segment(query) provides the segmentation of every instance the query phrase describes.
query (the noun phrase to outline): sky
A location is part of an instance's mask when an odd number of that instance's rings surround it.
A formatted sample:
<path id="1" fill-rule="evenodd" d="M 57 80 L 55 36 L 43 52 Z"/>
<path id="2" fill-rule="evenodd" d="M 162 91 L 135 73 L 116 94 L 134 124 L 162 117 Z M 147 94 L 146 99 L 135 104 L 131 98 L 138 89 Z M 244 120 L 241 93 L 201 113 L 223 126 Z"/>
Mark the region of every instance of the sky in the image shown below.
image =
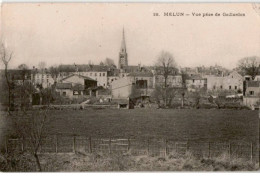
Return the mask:
<path id="1" fill-rule="evenodd" d="M 260 14 L 255 11 L 251 3 L 230 4 L 226 3 L 212 4 L 150 3 L 3 3 L 1 10 L 1 39 L 6 46 L 8 50 L 14 52 L 13 57 L 10 63 L 10 67 L 14 68 L 23 63 L 27 64 L 29 67 L 36 66 L 42 61 L 46 62 L 47 66 L 62 64 L 87 64 L 91 60 L 93 64 L 98 64 L 107 57 L 113 59 L 117 65 L 122 36 L 122 30 L 125 29 L 125 34 L 129 65 L 154 65 L 158 56 L 162 50 L 170 52 L 174 57 L 178 65 L 182 67 L 207 66 L 218 64 L 227 68 L 231 69 L 235 67 L 238 60 L 244 57 L 255 56 L 260 56 Z M 189 16 L 163 16 L 164 12 L 179 12 L 189 14 Z M 221 16 L 216 16 L 204 17 L 191 15 L 194 13 L 219 13 Z M 223 13 L 245 13 L 244 17 L 232 16 L 222 16 Z M 155 12 L 160 14 L 160 16 L 152 16 Z"/>

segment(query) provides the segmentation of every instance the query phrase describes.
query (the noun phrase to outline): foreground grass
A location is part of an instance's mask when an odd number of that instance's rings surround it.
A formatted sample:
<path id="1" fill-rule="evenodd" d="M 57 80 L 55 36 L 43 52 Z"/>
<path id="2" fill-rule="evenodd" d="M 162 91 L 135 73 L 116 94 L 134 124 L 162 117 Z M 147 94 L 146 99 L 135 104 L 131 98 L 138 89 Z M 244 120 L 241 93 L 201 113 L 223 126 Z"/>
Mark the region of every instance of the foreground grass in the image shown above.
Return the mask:
<path id="1" fill-rule="evenodd" d="M 212 159 L 198 159 L 194 158 L 191 154 L 188 153 L 182 157 L 172 154 L 167 157 L 153 157 L 144 155 L 142 156 L 134 156 L 126 154 L 115 154 L 111 155 L 95 154 L 84 155 L 80 154 L 45 154 L 40 156 L 41 160 L 41 164 L 44 172 L 57 172 L 61 171 L 65 172 L 78 171 L 253 171 L 258 169 L 258 165 L 250 162 L 237 159 L 230 159 L 224 154 L 220 157 Z M 36 167 L 33 160 L 29 154 L 24 154 L 12 161 L 7 161 L 7 159 L 1 156 L 0 165 L 1 171 L 28 171 L 26 172 L 35 171 Z"/>
<path id="2" fill-rule="evenodd" d="M 117 109 L 86 109 L 88 110 L 75 111 L 71 110 L 59 111 L 55 111 L 51 112 L 51 120 L 49 132 L 52 133 L 66 133 L 97 137 L 154 137 L 169 138 L 179 140 L 200 140 L 204 139 L 208 141 L 216 141 L 239 140 L 258 141 L 258 115 L 257 111 L 241 110 L 229 110 L 207 109 L 135 109 L 131 110 Z"/>

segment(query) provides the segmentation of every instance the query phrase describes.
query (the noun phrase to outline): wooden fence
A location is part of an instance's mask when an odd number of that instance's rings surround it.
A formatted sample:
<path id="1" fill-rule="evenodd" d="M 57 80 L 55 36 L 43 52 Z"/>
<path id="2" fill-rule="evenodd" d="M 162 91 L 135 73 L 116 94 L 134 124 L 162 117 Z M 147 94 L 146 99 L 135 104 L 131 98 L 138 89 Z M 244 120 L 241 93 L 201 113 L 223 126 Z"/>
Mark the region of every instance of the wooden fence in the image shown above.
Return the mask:
<path id="1" fill-rule="evenodd" d="M 176 141 L 168 139 L 141 138 L 136 139 L 130 138 L 97 138 L 85 136 L 59 135 L 54 135 L 49 137 L 42 140 L 39 151 L 41 153 L 92 153 L 100 152 L 105 153 L 130 153 L 133 155 L 167 156 L 172 154 L 183 155 L 187 152 L 191 153 L 195 156 L 199 158 L 205 157 L 210 158 L 217 157 L 225 153 L 231 158 L 239 158 L 256 162 L 258 161 L 259 154 L 257 145 L 251 142 L 247 143 L 243 142 L 212 142 L 190 141 Z M 7 139 L 5 142 L 5 148 L 6 152 L 23 151 L 30 149 L 30 139 Z"/>

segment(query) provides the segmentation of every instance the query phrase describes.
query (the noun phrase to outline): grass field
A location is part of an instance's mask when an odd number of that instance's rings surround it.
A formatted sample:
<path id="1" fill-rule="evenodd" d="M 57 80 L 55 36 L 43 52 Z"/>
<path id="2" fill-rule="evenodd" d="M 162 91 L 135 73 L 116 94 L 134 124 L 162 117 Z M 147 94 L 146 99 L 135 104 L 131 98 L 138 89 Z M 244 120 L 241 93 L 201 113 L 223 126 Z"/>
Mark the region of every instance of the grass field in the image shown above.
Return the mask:
<path id="1" fill-rule="evenodd" d="M 51 120 L 49 127 L 48 132 L 53 133 L 64 133 L 73 134 L 96 137 L 152 137 L 167 138 L 177 140 L 195 140 L 218 141 L 236 140 L 243 141 L 258 141 L 259 128 L 258 115 L 258 111 L 242 110 L 228 110 L 206 109 L 188 109 L 183 110 L 169 109 L 135 109 L 131 110 L 119 109 L 88 109 L 86 110 L 79 110 L 75 111 L 71 110 L 60 111 L 56 110 L 51 111 L 50 116 Z"/>
<path id="2" fill-rule="evenodd" d="M 258 161 L 259 126 L 258 111 L 242 110 L 193 109 L 135 109 L 131 110 L 121 109 L 88 109 L 84 110 L 49 110 L 48 134 L 74 134 L 82 136 L 97 138 L 101 137 L 124 138 L 166 138 L 171 140 L 182 141 L 192 140 L 210 142 L 234 141 L 239 142 L 253 142 L 253 161 Z M 231 158 L 228 150 L 222 149 L 219 157 L 207 157 L 207 149 L 205 149 L 206 155 L 199 158 L 194 157 L 191 149 L 183 155 L 178 154 L 173 151 L 164 156 L 145 155 L 132 155 L 132 150 L 136 147 L 131 144 L 131 150 L 122 155 L 119 153 L 102 153 L 95 152 L 91 153 L 79 151 L 74 154 L 44 154 L 39 157 L 44 171 L 168 171 L 210 171 L 217 170 L 221 171 L 234 170 L 256 170 L 256 162 L 250 162 L 249 158 L 235 157 L 233 154 Z M 11 167 L 8 159 L 0 158 L 1 171 L 35 171 L 35 166 L 34 159 L 29 154 L 23 153 L 18 157 L 14 155 L 15 168 Z M 59 144 L 63 146 L 67 146 L 66 142 L 61 137 Z M 72 149 L 73 137 L 69 139 L 69 149 Z M 234 146 L 231 154 L 236 153 Z M 212 156 L 214 150 L 212 147 L 210 156 Z M 59 145 L 59 152 L 63 148 Z M 192 150 L 195 146 L 189 145 Z M 88 145 L 84 145 L 83 148 L 88 147 Z M 56 146 L 51 144 L 53 148 Z M 147 145 L 142 149 L 146 149 Z"/>
<path id="3" fill-rule="evenodd" d="M 258 164 L 254 163 L 246 162 L 240 159 L 230 159 L 224 155 L 214 159 L 203 158 L 198 160 L 188 153 L 182 157 L 178 157 L 172 154 L 167 157 L 153 157 L 144 155 L 140 156 L 134 156 L 126 154 L 122 155 L 121 154 L 109 155 L 105 155 L 96 153 L 94 154 L 83 155 L 79 154 L 48 154 L 40 155 L 41 162 L 42 168 L 44 172 L 61 172 L 97 171 L 101 171 L 105 172 L 112 171 L 129 171 L 133 172 L 138 171 L 256 171 L 258 168 Z M 11 167 L 8 164 L 8 160 L 3 157 L 0 157 L 0 170 L 4 172 L 33 172 L 37 171 L 34 160 L 31 155 L 25 154 L 15 158 L 16 164 Z"/>

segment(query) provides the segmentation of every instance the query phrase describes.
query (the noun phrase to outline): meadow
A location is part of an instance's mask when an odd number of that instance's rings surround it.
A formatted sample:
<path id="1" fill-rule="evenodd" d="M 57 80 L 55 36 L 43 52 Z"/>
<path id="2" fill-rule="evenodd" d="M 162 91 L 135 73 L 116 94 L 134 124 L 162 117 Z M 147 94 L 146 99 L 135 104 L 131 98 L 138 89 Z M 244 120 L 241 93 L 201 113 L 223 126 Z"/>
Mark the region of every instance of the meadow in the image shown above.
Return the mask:
<path id="1" fill-rule="evenodd" d="M 249 170 L 256 170 L 258 161 L 259 125 L 258 111 L 245 110 L 209 109 L 134 109 L 130 110 L 124 109 L 110 109 L 91 108 L 82 110 L 49 110 L 47 128 L 48 136 L 53 138 L 57 134 L 61 134 L 57 143 L 58 151 L 55 152 L 55 140 L 52 139 L 42 146 L 42 149 L 48 149 L 49 153 L 40 153 L 40 159 L 44 171 L 161 171 L 187 171 L 196 170 L 200 171 Z M 110 153 L 107 147 L 104 152 L 93 148 L 94 152 L 89 152 L 89 147 L 88 138 L 91 137 L 94 144 L 94 138 L 130 138 L 141 142 L 136 144 L 131 144 L 130 150 L 123 153 Z M 12 159 L 12 156 L 0 157 L 1 171 L 35 171 L 35 165 L 32 156 L 23 152 Z M 150 151 L 147 151 L 147 139 L 158 141 L 157 139 L 166 139 L 170 141 L 191 141 L 189 150 L 186 145 L 183 153 L 177 152 L 176 149 L 169 150 L 167 156 L 164 153 L 164 147 L 158 148 L 150 144 Z M 238 151 L 234 145 L 245 142 L 253 144 L 253 149 L 243 153 L 243 157 L 235 155 Z M 231 156 L 228 148 L 218 148 L 217 142 L 233 142 Z M 206 146 L 201 146 L 196 149 L 196 143 L 191 143 L 194 141 L 205 142 Z M 73 153 L 73 135 L 79 136 L 76 141 L 76 149 Z M 209 158 L 207 146 L 208 142 L 212 143 L 211 153 Z M 134 154 L 141 149 L 145 152 L 142 154 Z M 15 167 L 10 167 L 10 163 L 15 160 Z M 159 155 L 154 155 L 158 150 L 163 152 Z M 195 151 L 199 152 L 200 156 L 198 159 Z M 254 158 L 250 160 L 250 154 Z M 16 147 L 21 148 L 19 143 Z M 82 142 L 80 136 L 84 137 Z M 62 151 L 66 149 L 69 153 Z M 172 146 L 169 142 L 168 147 Z M 214 153 L 220 151 L 220 153 Z"/>
<path id="2" fill-rule="evenodd" d="M 124 109 L 96 109 L 91 108 L 84 110 L 65 110 L 61 111 L 57 110 L 52 110 L 50 113 L 50 121 L 48 125 L 48 132 L 52 134 L 71 134 L 95 137 L 113 137 L 136 138 L 140 137 L 157 138 L 166 138 L 174 140 L 179 140 L 222 141 L 233 140 L 254 142 L 258 141 L 259 131 L 258 111 L 244 110 L 236 110 L 200 109 L 134 109 L 130 110 Z"/>

